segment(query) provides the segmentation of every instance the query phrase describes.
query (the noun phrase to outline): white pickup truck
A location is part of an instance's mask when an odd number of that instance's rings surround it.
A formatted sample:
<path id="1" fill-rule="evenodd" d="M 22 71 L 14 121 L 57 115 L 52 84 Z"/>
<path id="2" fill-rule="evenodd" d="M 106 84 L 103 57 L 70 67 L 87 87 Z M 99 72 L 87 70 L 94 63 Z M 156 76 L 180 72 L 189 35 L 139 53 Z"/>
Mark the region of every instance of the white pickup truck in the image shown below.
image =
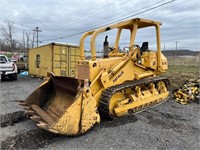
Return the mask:
<path id="1" fill-rule="evenodd" d="M 15 63 L 14 62 L 10 62 L 8 58 L 4 55 L 0 55 L 0 80 L 3 81 L 1 80 L 6 80 L 8 77 L 9 81 L 10 79 L 13 80 L 17 80 L 17 67 Z"/>

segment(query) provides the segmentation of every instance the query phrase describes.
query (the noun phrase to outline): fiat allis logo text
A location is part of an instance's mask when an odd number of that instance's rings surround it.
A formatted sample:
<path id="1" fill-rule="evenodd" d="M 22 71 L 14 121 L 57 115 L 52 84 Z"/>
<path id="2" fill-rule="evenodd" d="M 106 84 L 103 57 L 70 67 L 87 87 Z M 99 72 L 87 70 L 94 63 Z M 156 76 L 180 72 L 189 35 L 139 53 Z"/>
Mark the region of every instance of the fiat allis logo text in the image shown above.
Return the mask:
<path id="1" fill-rule="evenodd" d="M 117 81 L 124 73 L 122 70 L 113 80 L 113 83 Z"/>

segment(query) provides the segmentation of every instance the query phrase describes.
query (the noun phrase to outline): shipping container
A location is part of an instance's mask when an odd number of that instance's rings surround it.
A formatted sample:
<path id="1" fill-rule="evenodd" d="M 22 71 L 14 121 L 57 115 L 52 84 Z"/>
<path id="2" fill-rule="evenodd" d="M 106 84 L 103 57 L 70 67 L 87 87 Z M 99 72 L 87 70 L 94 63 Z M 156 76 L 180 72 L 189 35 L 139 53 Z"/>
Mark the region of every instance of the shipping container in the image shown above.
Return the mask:
<path id="1" fill-rule="evenodd" d="M 33 76 L 41 77 L 45 77 L 47 76 L 47 72 L 53 72 L 54 74 L 58 76 L 62 76 L 75 77 L 76 75 L 76 64 L 79 59 L 80 61 L 80 51 L 79 47 L 71 44 L 51 43 L 46 45 L 34 48 L 29 50 L 28 55 L 28 66 L 29 74 Z"/>

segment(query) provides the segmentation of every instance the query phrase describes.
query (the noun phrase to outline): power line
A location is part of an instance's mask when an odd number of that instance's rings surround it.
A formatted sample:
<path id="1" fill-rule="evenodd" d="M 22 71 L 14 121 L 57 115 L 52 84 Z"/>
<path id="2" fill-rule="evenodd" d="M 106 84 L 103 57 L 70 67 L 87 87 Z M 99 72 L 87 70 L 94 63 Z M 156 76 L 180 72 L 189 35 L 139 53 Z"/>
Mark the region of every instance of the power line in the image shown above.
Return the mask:
<path id="1" fill-rule="evenodd" d="M 174 6 L 179 5 L 180 7 L 180 4 L 184 4 L 189 2 L 191 1 L 185 0 L 187 1 L 182 1 L 178 3 L 174 4 L 176 5 L 170 6 L 172 5 L 163 7 L 164 8 L 170 8 Z M 187 8 L 195 7 L 192 5 L 189 6 L 187 5 L 188 6 L 181 9 L 177 9 L 176 7 L 176 12 L 181 12 L 183 10 L 190 10 Z M 169 12 L 162 15 L 164 16 L 162 17 L 168 16 L 168 14 L 172 14 L 173 13 L 175 16 L 177 13 L 175 15 L 174 12 L 170 12 Z M 157 16 L 159 16 L 159 13 L 158 12 L 152 16 L 155 18 Z M 157 10 L 160 12 L 164 13 L 163 12 L 163 8 L 162 10 Z M 179 22 L 178 21 L 178 23 L 179 23 Z"/>
<path id="2" fill-rule="evenodd" d="M 70 26 L 70 24 L 74 24 L 73 25 L 77 24 L 81 22 L 80 20 L 83 20 L 85 18 L 91 18 L 92 15 L 93 17 L 94 18 L 99 17 L 106 13 L 106 17 L 107 16 L 109 15 L 109 10 L 118 10 L 117 5 L 120 5 L 120 9 L 121 11 L 121 7 L 127 3 L 130 3 L 130 1 L 125 0 L 125 2 L 122 0 L 118 3 L 117 3 L 118 4 L 113 6 L 112 4 L 112 9 L 108 9 L 108 8 L 104 6 L 108 6 L 108 4 L 111 6 L 110 4 L 113 2 L 113 0 L 111 1 L 107 1 L 110 3 L 108 3 L 102 7 L 106 9 L 102 9 L 100 6 L 101 9 L 98 9 L 98 12 L 97 9 L 94 9 L 95 13 L 92 13 L 87 11 L 87 13 L 85 14 L 79 15 L 76 20 L 76 23 L 75 21 L 71 21 L 75 19 L 73 18 L 72 20 L 66 20 L 69 21 L 65 24 L 65 21 L 63 24 L 63 22 L 58 25 L 66 24 L 64 25 Z M 127 10 L 122 12 L 128 12 L 129 10 L 133 10 L 132 6 L 130 9 L 125 9 Z M 138 9 L 133 11 L 136 12 L 137 12 L 144 9 L 142 8 Z M 153 4 L 157 4 L 164 1 L 162 0 L 159 1 Z M 150 0 L 147 0 L 147 1 L 143 1 L 143 3 L 147 2 L 148 1 Z M 83 21 L 88 23 L 88 21 L 86 21 L 86 19 Z M 55 34 L 55 31 L 53 31 L 52 34 Z M 147 8 L 150 5 L 146 5 Z M 111 15 L 113 15 L 113 11 L 110 13 L 112 13 Z M 90 28 L 89 26 L 86 28 Z M 115 2 L 116 2 L 116 0 L 114 1 Z M 122 15 L 124 16 L 123 13 Z M 115 4 L 117 4 L 115 3 L 113 3 Z M 90 17 L 87 17 L 88 16 Z"/>
<path id="3" fill-rule="evenodd" d="M 146 12 L 157 8 L 163 6 L 172 2 L 176 1 L 177 0 L 173 0 L 169 1 L 159 5 L 153 7 L 145 10 L 138 13 L 134 14 L 128 16 L 115 21 L 110 22 L 103 25 L 107 25 L 115 22 L 119 22 L 132 17 Z"/>
<path id="4" fill-rule="evenodd" d="M 95 9 L 98 7 L 96 7 L 88 11 L 86 12 L 88 13 L 84 13 L 78 16 L 74 17 L 78 19 L 74 20 L 74 18 L 71 20 L 67 20 L 67 24 L 66 21 L 59 24 L 59 25 L 63 25 L 64 24 L 68 26 L 72 25 L 73 23 L 73 25 L 78 24 L 82 21 L 79 20 L 85 20 L 81 22 L 85 22 L 88 23 L 88 21 L 85 21 L 89 18 L 92 18 L 93 15 L 93 18 L 96 18 L 97 15 L 98 17 L 105 13 L 107 13 L 107 17 L 108 15 L 108 10 L 105 10 L 103 9 L 108 7 L 105 7 L 109 5 L 112 6 L 112 10 L 115 10 L 116 6 L 115 4 L 114 6 L 110 4 L 112 4 L 112 2 L 116 2 L 116 0 L 111 0 L 113 1 L 105 1 L 108 2 L 107 4 L 102 6 L 103 7 L 99 7 L 99 9 Z M 119 7 L 123 6 L 120 4 L 124 3 L 122 4 L 124 5 L 130 1 L 125 0 L 125 3 L 124 0 L 121 0 L 120 3 L 117 4 L 121 6 Z M 101 5 L 96 5 L 99 6 Z M 102 11 L 104 12 L 101 12 Z M 99 13 L 100 12 L 102 13 Z"/>
<path id="5" fill-rule="evenodd" d="M 177 1 L 178 2 L 180 3 L 176 3 L 176 5 L 179 4 L 184 3 L 184 4 L 190 1 L 185 1 L 181 2 Z M 178 9 L 177 12 L 179 12 L 180 10 L 184 10 L 182 9 Z M 64 39 L 62 38 L 55 38 L 58 39 Z M 155 12 L 153 16 L 154 17 L 155 17 Z M 171 11 L 170 13 L 166 13 L 168 14 L 172 13 Z M 160 2 L 155 2 L 157 3 L 161 2 L 159 1 Z M 135 11 L 136 13 L 137 11 L 138 10 Z M 189 8 L 191 7 L 186 7 Z M 156 13 L 156 15 L 157 14 L 159 13 Z M 56 33 L 51 33 L 54 34 Z M 167 7 L 169 7 L 168 5 Z M 141 9 L 137 9 L 139 10 Z M 55 39 L 54 37 L 53 39 Z M 147 6 L 148 6 L 148 5 L 147 4 Z M 171 5 L 170 6 L 171 8 Z M 174 6 L 175 6 L 175 5 L 174 4 Z M 165 8 L 166 8 L 166 7 L 165 6 Z M 185 9 L 186 9 L 186 8 L 185 7 Z M 165 15 L 166 17 L 166 14 Z M 158 16 L 159 15 L 157 15 L 157 16 Z M 164 16 L 163 15 L 163 17 L 164 17 Z M 2 19 L 2 18 L 1 17 L 1 19 Z M 21 25 L 20 24 L 20 26 L 21 26 Z"/>
<path id="6" fill-rule="evenodd" d="M 70 20 L 65 21 L 60 24 L 61 25 L 65 24 L 67 22 L 68 27 L 70 24 L 73 24 L 77 22 L 80 22 L 80 20 L 82 20 L 88 16 L 88 15 L 93 14 L 95 13 L 91 13 L 95 11 L 96 12 L 100 10 L 100 8 L 103 8 L 114 1 L 116 0 L 111 0 L 113 1 L 105 1 L 94 7 L 92 8 L 94 9 L 91 9 L 81 12 L 81 15 L 76 16 Z M 76 22 L 74 22 L 75 20 Z M 104 5 L 105 4 L 107 5 Z"/>
<path id="7" fill-rule="evenodd" d="M 131 17 L 144 13 L 149 11 L 160 7 L 166 5 L 175 1 L 177 0 L 171 0 L 167 2 L 166 2 L 150 8 L 135 14 L 130 15 L 114 21 L 111 21 L 108 23 L 100 25 L 94 28 L 88 29 L 77 33 L 73 33 L 69 35 L 65 36 L 52 39 L 44 40 L 42 41 L 48 41 L 61 39 L 77 35 L 82 34 L 88 31 L 94 30 L 94 29 L 102 27 L 113 23 L 122 21 Z"/>
<path id="8" fill-rule="evenodd" d="M 184 1 L 182 2 L 176 3 L 176 5 L 178 5 L 184 3 L 184 4 L 190 1 Z M 180 11 L 191 7 L 193 6 L 188 6 L 190 7 L 186 7 L 183 9 L 179 9 L 175 11 L 179 12 L 180 12 Z M 154 3 L 156 4 L 160 2 L 163 2 L 161 1 Z M 167 13 L 168 14 L 175 13 L 173 12 L 169 12 L 171 13 Z M 154 13 L 153 17 L 155 18 L 155 13 Z M 139 9 L 134 12 L 137 12 L 138 10 L 142 10 L 140 9 Z M 169 7 L 168 5 L 167 7 Z M 166 12 L 165 15 L 166 16 Z M 157 15 L 156 15 L 156 16 L 159 16 Z M 147 4 L 147 6 L 148 6 L 148 5 Z M 170 6 L 171 8 L 171 5 Z M 174 6 L 175 6 L 175 5 L 174 4 Z M 165 8 L 166 8 L 166 7 L 165 6 Z M 162 11 L 163 11 L 163 10 L 162 9 Z M 156 13 L 157 14 L 159 13 Z M 163 17 L 164 17 L 164 16 L 163 15 Z M 58 37 L 58 39 L 59 39 L 59 38 Z"/>
<path id="9" fill-rule="evenodd" d="M 190 2 L 185 0 L 184 2 L 182 1 L 176 0 L 176 2 L 171 5 L 166 5 L 160 8 L 157 8 L 157 11 L 152 11 L 149 13 L 145 13 L 145 15 L 141 15 L 144 16 L 146 16 L 146 14 L 151 15 L 152 13 L 152 19 L 154 18 L 156 21 L 156 17 L 160 15 L 158 14 L 162 11 L 163 13 L 163 8 L 165 8 L 169 7 L 169 11 L 165 11 L 163 17 L 164 18 L 168 17 L 169 15 L 167 14 L 171 14 L 173 13 L 175 14 L 173 15 L 178 15 L 183 9 L 179 9 L 181 8 L 180 6 L 184 7 L 184 9 L 190 8 L 191 7 L 185 7 L 190 5 L 185 4 Z M 177 34 L 177 30 L 178 32 L 185 31 L 189 31 L 189 29 L 192 29 L 194 33 L 195 28 L 197 31 L 196 26 L 198 24 L 194 23 L 196 24 L 192 23 L 194 24 L 189 24 L 192 26 L 181 26 L 176 30 L 167 31 L 167 29 L 171 29 L 171 27 L 167 28 L 169 27 L 167 25 L 166 30 L 162 30 L 162 33 L 168 33 L 170 36 L 170 34 L 175 32 L 176 37 L 166 40 L 168 41 L 173 41 L 180 40 L 179 37 L 181 37 L 181 34 Z M 174 17 L 170 17 L 170 19 L 173 19 L 171 20 L 176 22 L 174 22 L 173 26 L 174 25 L 178 26 L 180 25 L 187 20 L 180 21 L 175 21 L 175 20 Z M 63 34 L 60 34 L 57 39 L 63 39 L 66 38 L 61 35 Z M 176 8 L 176 12 L 178 13 L 174 13 L 172 7 L 173 8 Z M 89 13 L 90 16 L 95 14 L 96 17 L 96 13 Z M 134 10 L 134 8 L 138 8 L 137 7 L 133 7 L 133 9 L 135 14 L 137 10 Z M 74 38 L 74 36 L 71 36 L 67 38 L 70 39 Z M 108 11 L 102 11 L 103 13 L 106 12 L 108 16 Z M 149 8 L 148 5 L 145 5 L 145 8 Z M 127 10 L 122 12 L 128 12 L 128 9 L 125 9 Z M 181 18 L 182 17 L 177 18 L 180 20 Z M 102 15 L 102 13 L 98 14 L 101 15 Z M 107 9 L 109 8 L 105 8 L 105 10 Z M 141 10 L 145 10 L 147 9 L 143 9 Z M 77 31 L 74 32 L 75 33 L 77 33 Z M 162 27 L 165 28 L 165 27 L 166 26 Z M 57 31 L 56 34 L 58 34 Z M 46 38 L 44 37 L 43 37 L 44 39 Z M 105 2 L 104 5 L 106 4 Z M 179 5 L 182 4 L 184 5 Z M 121 5 L 120 8 L 121 10 Z M 95 11 L 98 12 L 100 11 Z M 73 34 L 73 32 L 72 33 L 70 34 Z M 191 35 L 193 34 L 192 32 Z M 156 3 L 158 3 L 157 1 Z M 145 4 L 147 4 L 146 2 Z M 115 6 L 114 4 L 113 6 Z M 126 7 L 128 8 L 130 7 Z M 93 23 L 92 25 L 94 25 Z M 86 27 L 85 29 L 87 29 Z M 196 32 L 195 34 L 197 34 Z M 78 33 L 77 35 L 79 35 Z M 47 35 L 46 37 L 48 37 Z M 120 15 L 121 17 L 121 14 Z M 40 37 L 41 39 L 41 36 Z"/>

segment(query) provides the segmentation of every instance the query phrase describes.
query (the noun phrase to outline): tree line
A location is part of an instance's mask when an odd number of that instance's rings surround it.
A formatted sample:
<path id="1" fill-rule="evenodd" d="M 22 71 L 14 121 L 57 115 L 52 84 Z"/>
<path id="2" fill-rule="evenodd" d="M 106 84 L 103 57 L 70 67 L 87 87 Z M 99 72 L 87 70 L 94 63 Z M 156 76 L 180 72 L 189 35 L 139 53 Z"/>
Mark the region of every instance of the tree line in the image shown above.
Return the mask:
<path id="1" fill-rule="evenodd" d="M 22 29 L 21 38 L 22 39 L 17 39 L 15 35 L 16 30 L 16 26 L 14 22 L 15 21 L 8 20 L 3 21 L 5 22 L 1 22 L 0 27 L 1 34 L 0 41 L 0 51 L 15 52 L 22 52 L 27 53 L 29 49 L 34 47 L 35 43 L 35 32 L 31 31 L 27 31 L 24 29 Z"/>

